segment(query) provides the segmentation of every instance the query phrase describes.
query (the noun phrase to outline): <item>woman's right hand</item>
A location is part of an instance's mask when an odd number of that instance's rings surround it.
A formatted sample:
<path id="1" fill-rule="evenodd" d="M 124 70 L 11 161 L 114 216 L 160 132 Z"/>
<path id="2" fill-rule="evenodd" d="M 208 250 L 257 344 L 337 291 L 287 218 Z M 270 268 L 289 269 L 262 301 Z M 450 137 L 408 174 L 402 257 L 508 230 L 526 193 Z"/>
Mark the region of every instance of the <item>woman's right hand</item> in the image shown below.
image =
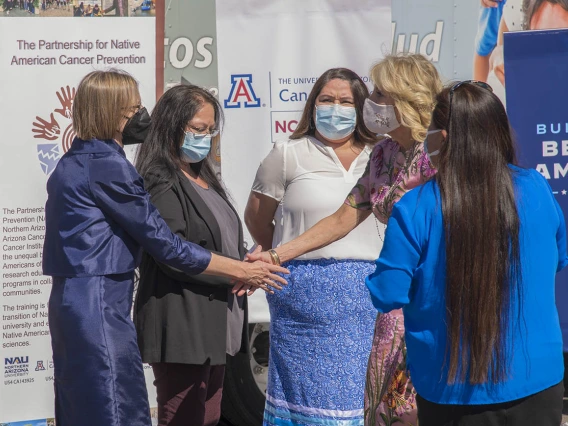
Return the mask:
<path id="1" fill-rule="evenodd" d="M 240 296 L 247 294 L 250 296 L 254 293 L 257 288 L 261 288 L 268 293 L 272 294 L 275 292 L 268 286 L 281 290 L 281 287 L 273 281 L 275 279 L 282 284 L 286 285 L 287 284 L 286 280 L 279 276 L 274 274 L 274 272 L 278 272 L 288 274 L 289 270 L 273 264 L 271 256 L 267 252 L 263 252 L 260 245 L 255 248 L 255 250 L 246 254 L 244 260 L 249 265 L 254 265 L 256 264 L 262 268 L 262 263 L 268 265 L 268 269 L 272 275 L 272 276 L 268 278 L 271 284 L 265 282 L 265 284 L 260 286 L 235 280 L 232 292 Z"/>

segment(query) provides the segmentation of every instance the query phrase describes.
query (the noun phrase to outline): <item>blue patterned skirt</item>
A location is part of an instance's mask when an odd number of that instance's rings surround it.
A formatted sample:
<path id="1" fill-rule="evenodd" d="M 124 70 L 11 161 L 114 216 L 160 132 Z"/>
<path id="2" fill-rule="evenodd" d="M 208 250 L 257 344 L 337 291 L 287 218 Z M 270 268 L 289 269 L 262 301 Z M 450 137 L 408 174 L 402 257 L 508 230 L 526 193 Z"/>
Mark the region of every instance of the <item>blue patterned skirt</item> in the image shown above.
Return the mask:
<path id="1" fill-rule="evenodd" d="M 271 314 L 270 335 L 270 357 L 266 404 L 263 424 L 267 426 L 300 426 L 308 425 L 347 426 L 363 425 L 364 412 L 364 393 L 367 364 L 372 344 L 375 320 L 377 315 L 364 282 L 365 277 L 374 271 L 374 261 L 319 259 L 306 261 L 292 261 L 285 265 L 291 272 L 287 278 L 289 283 L 283 290 L 267 296 Z"/>

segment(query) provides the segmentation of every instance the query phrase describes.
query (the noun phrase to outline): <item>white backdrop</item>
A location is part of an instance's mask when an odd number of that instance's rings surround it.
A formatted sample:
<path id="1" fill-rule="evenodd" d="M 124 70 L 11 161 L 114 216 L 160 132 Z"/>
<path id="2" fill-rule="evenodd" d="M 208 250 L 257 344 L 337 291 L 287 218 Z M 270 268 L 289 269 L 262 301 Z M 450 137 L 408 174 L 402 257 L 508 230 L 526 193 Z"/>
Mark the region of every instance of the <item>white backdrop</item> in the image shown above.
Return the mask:
<path id="1" fill-rule="evenodd" d="M 219 96 L 225 107 L 226 122 L 221 147 L 222 169 L 223 177 L 238 205 L 239 213 L 243 212 L 255 174 L 260 162 L 270 150 L 274 140 L 287 137 L 283 130 L 284 122 L 298 118 L 316 78 L 329 68 L 346 67 L 355 71 L 368 82 L 368 70 L 390 50 L 391 30 L 390 0 L 376 0 L 325 1 L 319 0 L 284 0 L 267 2 L 255 0 L 244 0 L 237 3 L 230 0 L 217 0 L 217 18 L 219 69 Z M 257 101 L 247 102 L 247 96 L 254 91 Z M 231 98 L 232 81 L 238 82 Z M 239 82 L 243 82 L 239 93 Z"/>
<path id="2" fill-rule="evenodd" d="M 226 123 L 221 142 L 222 176 L 242 217 L 257 168 L 270 149 L 274 140 L 283 139 L 293 130 L 314 82 L 325 70 L 335 67 L 346 67 L 355 71 L 367 82 L 369 68 L 391 50 L 391 21 L 390 0 L 337 0 L 333 1 L 313 0 L 281 0 L 277 1 L 243 0 L 237 3 L 231 0 L 217 0 L 217 26 L 219 77 L 219 98 L 225 108 Z M 265 322 L 268 316 L 264 295 L 259 291 L 252 296 L 249 322 Z M 252 243 L 250 235 L 246 232 L 247 242 Z"/>

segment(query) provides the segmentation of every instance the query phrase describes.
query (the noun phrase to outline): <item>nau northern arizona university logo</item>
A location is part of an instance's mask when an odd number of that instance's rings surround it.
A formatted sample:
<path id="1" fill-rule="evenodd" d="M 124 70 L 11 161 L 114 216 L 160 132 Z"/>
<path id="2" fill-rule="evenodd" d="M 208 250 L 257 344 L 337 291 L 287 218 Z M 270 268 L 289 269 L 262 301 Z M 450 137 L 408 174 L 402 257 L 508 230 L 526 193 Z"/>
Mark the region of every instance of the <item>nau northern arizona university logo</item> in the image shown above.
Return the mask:
<path id="1" fill-rule="evenodd" d="M 260 100 L 255 93 L 252 84 L 252 74 L 236 74 L 231 76 L 231 89 L 228 98 L 224 100 L 224 108 L 239 108 L 244 105 L 245 108 L 260 107 Z"/>
<path id="2" fill-rule="evenodd" d="M 46 175 L 50 175 L 54 169 L 62 155 L 68 151 L 75 136 L 71 120 L 71 107 L 77 90 L 66 85 L 66 88 L 61 88 L 59 92 L 56 92 L 60 107 L 55 107 L 47 118 L 36 116 L 35 120 L 32 124 L 32 131 L 35 139 L 40 139 L 37 143 L 37 153 L 41 168 Z"/>

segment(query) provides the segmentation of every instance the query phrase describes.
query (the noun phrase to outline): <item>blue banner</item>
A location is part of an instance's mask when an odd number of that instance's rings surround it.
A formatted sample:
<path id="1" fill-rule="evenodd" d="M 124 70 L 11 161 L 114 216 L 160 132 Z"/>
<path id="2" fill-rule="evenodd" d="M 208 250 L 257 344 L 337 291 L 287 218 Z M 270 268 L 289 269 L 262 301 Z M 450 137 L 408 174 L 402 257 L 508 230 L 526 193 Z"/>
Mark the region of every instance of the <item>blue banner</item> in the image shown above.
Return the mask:
<path id="1" fill-rule="evenodd" d="M 519 161 L 522 166 L 536 169 L 546 177 L 566 217 L 568 210 L 568 29 L 554 30 L 512 32 L 504 34 L 505 77 L 507 109 L 509 117 L 519 148 Z M 568 269 L 557 274 L 556 299 L 564 341 L 564 351 L 568 353 Z"/>

